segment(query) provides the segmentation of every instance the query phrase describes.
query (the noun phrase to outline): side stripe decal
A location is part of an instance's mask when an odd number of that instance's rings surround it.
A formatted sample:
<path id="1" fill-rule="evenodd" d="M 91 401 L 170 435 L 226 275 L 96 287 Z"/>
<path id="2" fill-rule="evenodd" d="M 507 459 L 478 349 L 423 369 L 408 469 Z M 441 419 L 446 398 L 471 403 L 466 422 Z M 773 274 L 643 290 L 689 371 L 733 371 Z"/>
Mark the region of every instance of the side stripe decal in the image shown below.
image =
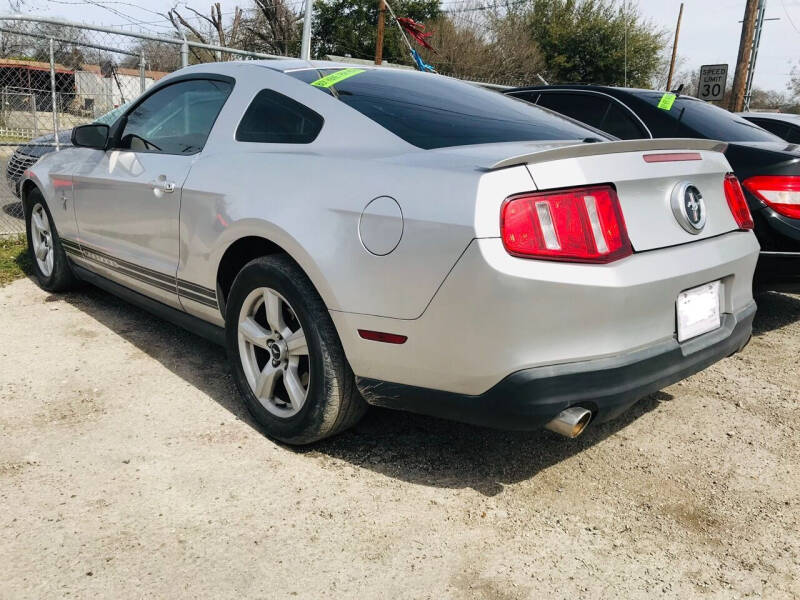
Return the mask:
<path id="1" fill-rule="evenodd" d="M 213 290 L 184 280 L 178 279 L 177 281 L 178 287 L 190 292 L 204 296 L 214 300 L 216 299 L 216 292 Z"/>
<path id="2" fill-rule="evenodd" d="M 188 281 L 182 280 L 113 256 L 107 253 L 70 239 L 60 238 L 61 243 L 66 253 L 70 256 L 75 256 L 102 266 L 125 276 L 170 293 L 175 293 L 180 297 L 213 308 L 218 308 L 216 297 L 216 291 Z"/>
<path id="3" fill-rule="evenodd" d="M 179 294 L 182 298 L 186 298 L 205 305 L 210 307 L 217 308 L 217 301 L 209 299 L 202 296 L 196 295 L 190 292 L 179 290 Z"/>

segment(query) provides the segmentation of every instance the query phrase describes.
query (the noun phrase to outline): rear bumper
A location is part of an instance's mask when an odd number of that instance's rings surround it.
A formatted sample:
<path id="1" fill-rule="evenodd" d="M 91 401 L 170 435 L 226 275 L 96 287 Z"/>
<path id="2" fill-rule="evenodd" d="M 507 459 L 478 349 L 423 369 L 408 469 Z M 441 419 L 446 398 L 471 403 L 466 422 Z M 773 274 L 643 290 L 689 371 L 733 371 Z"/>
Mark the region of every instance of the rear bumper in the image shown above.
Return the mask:
<path id="1" fill-rule="evenodd" d="M 610 357 L 560 365 L 536 367 L 518 371 L 508 376 L 481 395 L 466 395 L 357 377 L 358 388 L 366 400 L 373 405 L 419 413 L 479 425 L 512 430 L 528 430 L 540 428 L 563 410 L 572 406 L 582 406 L 594 412 L 593 421 L 604 421 L 616 417 L 642 397 L 681 380 L 742 349 L 750 339 L 756 306 L 752 303 L 736 313 L 723 315 L 722 326 L 716 330 L 680 344 L 674 339 Z"/>
<path id="2" fill-rule="evenodd" d="M 719 237 L 642 253 L 603 266 L 520 259 L 509 255 L 498 238 L 474 240 L 451 271 L 425 311 L 418 319 L 406 320 L 330 311 L 352 369 L 358 377 L 472 396 L 481 395 L 512 374 L 528 369 L 559 364 L 573 364 L 614 356 L 675 339 L 676 326 L 675 303 L 680 292 L 716 280 L 722 281 L 721 313 L 736 314 L 752 303 L 752 277 L 758 255 L 758 244 L 751 232 L 732 232 Z M 388 332 L 408 337 L 402 345 L 380 343 L 359 338 L 358 329 Z"/>

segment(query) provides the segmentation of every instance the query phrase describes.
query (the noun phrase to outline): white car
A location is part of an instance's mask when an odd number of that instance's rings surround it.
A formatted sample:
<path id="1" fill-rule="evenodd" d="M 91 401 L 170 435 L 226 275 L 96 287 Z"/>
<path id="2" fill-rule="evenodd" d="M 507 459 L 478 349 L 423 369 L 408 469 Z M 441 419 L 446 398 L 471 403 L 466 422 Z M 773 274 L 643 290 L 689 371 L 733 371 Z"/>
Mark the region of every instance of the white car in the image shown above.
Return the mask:
<path id="1" fill-rule="evenodd" d="M 438 75 L 330 63 L 284 60 L 194 65 L 162 80 L 134 103 L 114 125 L 90 124 L 73 130 L 73 146 L 45 156 L 25 173 L 21 186 L 37 278 L 43 288 L 57 292 L 80 280 L 91 282 L 226 345 L 237 384 L 250 411 L 269 435 L 292 444 L 310 443 L 343 430 L 358 421 L 368 403 L 504 428 L 529 429 L 544 426 L 569 436 L 578 435 L 589 421 L 611 419 L 644 395 L 698 371 L 742 348 L 749 341 L 754 311 L 751 281 L 759 250 L 746 203 L 718 142 L 695 140 L 612 141 L 568 119 L 491 91 Z"/>

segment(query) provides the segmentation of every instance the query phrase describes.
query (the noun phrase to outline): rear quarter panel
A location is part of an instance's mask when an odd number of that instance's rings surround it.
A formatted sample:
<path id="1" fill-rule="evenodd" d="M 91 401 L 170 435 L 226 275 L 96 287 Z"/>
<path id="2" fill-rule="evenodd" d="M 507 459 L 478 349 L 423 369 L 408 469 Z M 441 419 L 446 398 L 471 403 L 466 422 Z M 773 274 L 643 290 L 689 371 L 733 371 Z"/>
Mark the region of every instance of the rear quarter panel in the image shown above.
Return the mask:
<path id="1" fill-rule="evenodd" d="M 402 318 L 415 318 L 421 314 L 438 287 L 474 235 L 471 218 L 475 192 L 475 177 L 376 165 L 374 169 L 364 169 L 364 160 L 322 158 L 311 155 L 279 153 L 229 154 L 202 161 L 193 168 L 183 190 L 181 216 L 181 255 L 178 277 L 211 288 L 216 288 L 217 267 L 226 249 L 241 237 L 260 236 L 278 244 L 294 258 L 309 276 L 329 309 Z M 361 212 L 371 200 L 379 196 L 392 196 L 400 205 L 404 214 L 402 239 L 393 252 L 384 256 L 373 255 L 362 246 L 358 229 Z"/>
<path id="2" fill-rule="evenodd" d="M 258 236 L 271 240 L 289 253 L 307 273 L 329 309 L 409 319 L 419 316 L 472 238 L 476 187 L 480 174 L 474 167 L 443 170 L 403 158 L 421 152 L 335 99 L 305 83 L 261 67 L 242 66 L 234 90 L 217 121 L 204 150 L 190 171 L 182 192 L 179 278 L 216 290 L 217 267 L 227 248 L 241 237 Z M 326 122 L 318 138 L 311 144 L 262 144 L 237 142 L 234 135 L 240 119 L 253 97 L 265 87 L 286 94 L 322 115 Z M 359 236 L 359 220 L 365 205 L 378 196 L 390 196 L 398 202 L 403 212 L 403 236 L 397 248 L 386 256 L 374 256 L 362 246 Z M 187 303 L 184 308 L 195 314 L 221 324 L 219 311 Z"/>

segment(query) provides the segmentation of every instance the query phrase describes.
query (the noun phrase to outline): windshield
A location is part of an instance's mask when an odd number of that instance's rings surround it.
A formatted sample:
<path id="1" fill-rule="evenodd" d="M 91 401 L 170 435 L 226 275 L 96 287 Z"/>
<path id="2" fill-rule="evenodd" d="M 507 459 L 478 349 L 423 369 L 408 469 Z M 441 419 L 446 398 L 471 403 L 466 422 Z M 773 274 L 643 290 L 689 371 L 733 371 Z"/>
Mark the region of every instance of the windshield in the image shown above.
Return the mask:
<path id="1" fill-rule="evenodd" d="M 112 125 L 122 114 L 126 110 L 130 104 L 130 101 L 106 113 L 95 119 L 94 123 Z"/>
<path id="2" fill-rule="evenodd" d="M 686 127 L 701 137 L 729 142 L 784 142 L 781 139 L 758 126 L 728 111 L 710 104 L 690 97 L 678 96 L 668 110 L 660 109 L 674 119 L 674 131 L 659 132 L 659 137 L 687 137 Z M 641 99 L 657 107 L 664 96 L 664 92 L 643 92 L 635 94 Z"/>
<path id="3" fill-rule="evenodd" d="M 478 86 L 442 76 L 392 69 L 353 69 L 296 70 L 287 74 L 313 85 L 322 91 L 332 95 L 409 143 L 424 149 L 501 142 L 551 140 L 571 140 L 604 137 L 596 131 L 585 128 L 568 119 L 536 107 L 528 103 Z"/>

